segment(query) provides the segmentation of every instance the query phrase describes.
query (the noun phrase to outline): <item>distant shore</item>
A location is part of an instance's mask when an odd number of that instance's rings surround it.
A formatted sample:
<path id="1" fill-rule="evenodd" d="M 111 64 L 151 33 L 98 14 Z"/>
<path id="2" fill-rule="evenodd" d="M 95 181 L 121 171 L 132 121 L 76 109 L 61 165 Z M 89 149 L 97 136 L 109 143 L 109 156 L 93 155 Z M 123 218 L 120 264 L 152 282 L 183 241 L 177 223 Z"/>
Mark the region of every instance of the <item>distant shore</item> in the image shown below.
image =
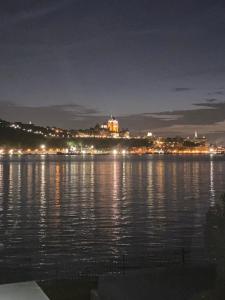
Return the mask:
<path id="1" fill-rule="evenodd" d="M 48 152 L 38 152 L 34 151 L 26 152 L 21 151 L 21 152 L 14 151 L 13 153 L 8 151 L 2 153 L 0 153 L 0 157 L 10 157 L 15 156 L 19 157 L 20 156 L 83 156 L 81 157 L 88 156 L 106 156 L 104 155 L 111 156 L 127 156 L 132 155 L 132 156 L 153 155 L 170 155 L 174 156 L 179 155 L 207 155 L 225 155 L 225 153 L 223 152 L 203 152 L 193 151 L 169 152 L 162 152 L 158 151 L 152 152 L 131 152 L 127 151 L 123 153 L 124 152 L 116 152 L 116 153 L 112 151 L 101 151 L 92 153 L 88 152 L 70 153 L 56 152 L 52 151 Z"/>

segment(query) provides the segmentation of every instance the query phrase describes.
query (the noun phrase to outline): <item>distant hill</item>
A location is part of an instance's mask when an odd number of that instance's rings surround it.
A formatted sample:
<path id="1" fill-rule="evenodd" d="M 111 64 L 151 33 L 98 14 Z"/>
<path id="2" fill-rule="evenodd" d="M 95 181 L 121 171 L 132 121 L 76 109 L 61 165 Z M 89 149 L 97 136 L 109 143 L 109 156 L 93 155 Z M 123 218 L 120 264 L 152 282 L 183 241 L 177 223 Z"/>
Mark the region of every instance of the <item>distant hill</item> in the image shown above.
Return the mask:
<path id="1" fill-rule="evenodd" d="M 43 143 L 50 147 L 66 147 L 66 139 L 60 136 L 56 137 L 54 134 L 56 129 L 51 127 L 45 127 L 37 126 L 31 123 L 27 124 L 19 122 L 8 122 L 4 120 L 0 119 L 0 147 L 13 147 L 17 148 L 32 147 L 30 148 L 38 147 Z"/>
<path id="2" fill-rule="evenodd" d="M 48 147 L 59 148 L 68 147 L 69 145 L 84 146 L 88 146 L 92 145 L 98 149 L 108 149 L 114 147 L 123 147 L 127 148 L 132 147 L 141 147 L 150 145 L 150 141 L 146 139 L 125 139 L 103 138 L 99 138 L 89 137 L 91 138 L 73 137 L 74 131 L 67 130 L 59 128 L 51 127 L 45 127 L 37 126 L 33 124 L 26 124 L 19 122 L 8 122 L 4 120 L 0 119 L 0 147 L 27 148 L 25 147 L 34 148 L 38 147 L 42 144 L 44 144 Z"/>

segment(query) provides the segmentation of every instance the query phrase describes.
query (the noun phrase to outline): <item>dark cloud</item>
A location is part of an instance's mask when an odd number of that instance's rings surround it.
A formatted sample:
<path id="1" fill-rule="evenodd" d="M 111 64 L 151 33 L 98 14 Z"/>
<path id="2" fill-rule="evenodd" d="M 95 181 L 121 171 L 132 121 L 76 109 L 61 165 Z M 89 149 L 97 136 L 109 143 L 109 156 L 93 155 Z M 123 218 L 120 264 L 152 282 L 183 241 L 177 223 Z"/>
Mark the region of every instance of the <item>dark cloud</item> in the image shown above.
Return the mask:
<path id="1" fill-rule="evenodd" d="M 216 91 L 215 94 L 218 95 L 224 95 L 224 91 Z"/>
<path id="2" fill-rule="evenodd" d="M 135 132 L 152 131 L 159 134 L 166 135 L 191 135 L 196 129 L 201 133 L 209 136 L 213 141 L 213 137 L 224 139 L 225 131 L 225 102 L 220 102 L 209 101 L 201 103 L 195 103 L 193 109 L 187 110 L 178 110 L 153 113 L 147 113 L 123 115 L 118 117 L 121 127 L 130 129 L 130 130 Z M 97 110 L 77 104 L 57 105 L 36 107 L 32 106 L 21 106 L 5 102 L 0 102 L 0 118 L 12 121 L 19 121 L 26 122 L 31 121 L 36 124 L 43 125 L 57 126 L 76 129 L 93 127 L 97 123 L 102 123 L 106 121 L 109 116 Z"/>
<path id="3" fill-rule="evenodd" d="M 156 115 L 159 119 L 161 115 L 163 117 L 160 119 L 162 122 L 161 126 L 155 129 L 156 133 L 164 135 L 185 135 L 185 136 L 193 134 L 196 129 L 199 133 L 207 136 L 211 141 L 216 142 L 221 142 L 225 143 L 225 102 L 207 101 L 208 102 L 194 104 L 195 108 L 191 110 L 185 110 L 162 112 L 152 115 Z M 175 118 L 172 120 L 165 121 L 166 114 L 169 117 L 179 115 L 179 118 Z"/>
<path id="4" fill-rule="evenodd" d="M 60 9 L 65 6 L 73 0 L 38 0 L 40 1 L 32 0 L 25 0 L 19 1 L 9 0 L 1 3 L 0 4 L 0 8 L 1 10 L 0 15 L 2 16 L 1 21 L 1 23 L 7 25 L 11 25 L 19 22 L 42 17 L 52 13 Z"/>
<path id="5" fill-rule="evenodd" d="M 196 130 L 200 133 L 198 134 L 206 135 L 211 142 L 215 142 L 219 144 L 225 144 L 225 102 L 217 102 L 217 99 L 207 99 L 212 100 L 204 103 L 197 103 L 193 105 L 197 108 L 190 110 L 185 110 L 162 112 L 154 114 L 161 123 L 158 127 L 154 129 L 154 133 L 161 135 L 174 135 L 189 136 L 193 135 Z M 170 117 L 174 117 L 174 119 L 169 119 Z M 166 120 L 165 116 L 168 116 Z"/>
<path id="6" fill-rule="evenodd" d="M 225 21 L 224 14 L 225 2 L 221 0 L 176 0 L 172 1 L 120 0 L 9 0 L 0 2 L 0 99 L 12 100 L 14 104 L 5 103 L 0 105 L 0 117 L 11 120 L 32 121 L 39 124 L 75 128 L 92 126 L 97 122 L 105 121 L 111 112 L 118 115 L 122 127 L 128 127 L 132 130 L 149 130 L 173 133 L 179 128 L 180 132 L 185 132 L 193 127 L 200 127 L 207 132 L 220 128 L 224 118 L 224 105 L 219 103 L 223 100 L 225 75 L 224 55 L 225 47 Z M 192 105 L 198 99 L 202 99 L 207 98 L 204 103 Z M 77 103 L 81 105 L 67 105 L 67 103 Z"/>
<path id="7" fill-rule="evenodd" d="M 149 0 L 115 0 L 111 1 L 99 0 L 8 0 L 0 2 L 0 36 L 1 40 L 0 51 L 0 99 L 12 99 L 16 103 L 37 106 L 68 103 L 83 103 L 87 106 L 104 109 L 106 115 L 112 111 L 118 114 L 135 114 L 144 111 L 157 111 L 191 106 L 195 99 L 200 99 L 206 90 L 213 91 L 223 85 L 225 77 L 223 61 L 225 48 L 224 27 L 224 1 L 200 0 L 175 1 Z"/>
<path id="8" fill-rule="evenodd" d="M 210 98 L 205 100 L 210 103 L 218 101 L 218 99 L 214 98 Z"/>
<path id="9" fill-rule="evenodd" d="M 217 90 L 219 91 L 209 92 L 208 95 L 214 95 L 223 96 L 224 95 L 224 91 L 222 90 Z"/>
<path id="10" fill-rule="evenodd" d="M 192 88 L 184 87 L 177 87 L 172 90 L 176 92 L 181 92 L 190 91 L 191 89 Z"/>
<path id="11" fill-rule="evenodd" d="M 57 105 L 45 106 L 33 106 L 17 105 L 12 103 L 6 102 L 0 102 L 0 118 L 5 119 L 11 121 L 16 121 L 27 122 L 31 121 L 37 125 L 50 126 L 58 126 L 68 128 L 76 128 L 85 127 L 93 125 L 92 122 L 98 119 L 102 119 L 100 112 L 94 109 L 88 108 L 84 106 L 75 104 Z"/>
<path id="12" fill-rule="evenodd" d="M 193 105 L 197 108 L 190 110 L 182 110 L 162 112 L 154 114 L 152 114 L 158 117 L 161 115 L 165 116 L 165 115 L 169 116 L 173 116 L 180 115 L 179 119 L 175 119 L 171 122 L 167 122 L 167 125 L 193 125 L 191 124 L 199 125 L 203 125 L 214 124 L 218 122 L 223 122 L 225 119 L 225 102 L 221 102 L 217 103 L 213 102 L 210 102 L 196 103 Z"/>

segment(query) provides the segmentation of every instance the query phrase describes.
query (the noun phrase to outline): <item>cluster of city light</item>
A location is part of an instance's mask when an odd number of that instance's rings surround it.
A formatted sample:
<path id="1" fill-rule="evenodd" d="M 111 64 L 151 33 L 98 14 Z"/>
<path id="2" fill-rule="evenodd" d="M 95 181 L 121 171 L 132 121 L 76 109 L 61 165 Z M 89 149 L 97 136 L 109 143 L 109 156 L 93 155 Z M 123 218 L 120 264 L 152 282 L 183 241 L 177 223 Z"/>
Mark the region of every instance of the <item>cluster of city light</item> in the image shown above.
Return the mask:
<path id="1" fill-rule="evenodd" d="M 14 154 L 22 155 L 22 154 L 34 152 L 40 152 L 40 150 L 43 151 L 55 151 L 52 149 L 46 149 L 46 145 L 42 144 L 39 149 L 35 149 L 33 150 L 29 148 L 27 149 L 22 149 L 14 148 L 8 149 L 0 148 L 0 155 L 7 154 L 13 155 Z"/>
<path id="2" fill-rule="evenodd" d="M 208 154 L 212 155 L 216 154 L 225 153 L 225 148 L 221 146 L 220 147 L 212 146 L 190 147 L 182 148 L 182 149 L 174 147 L 170 148 L 158 147 L 134 147 L 127 149 L 123 149 L 115 148 L 110 150 L 104 149 L 95 149 L 94 145 L 88 146 L 83 146 L 79 145 L 75 146 L 71 146 L 67 148 L 49 148 L 44 144 L 40 144 L 37 148 L 33 149 L 29 148 L 25 149 L 17 148 L 0 148 L 0 155 L 13 155 L 34 154 L 38 154 L 42 155 L 49 154 L 60 154 L 73 155 L 78 154 L 84 155 L 107 154 L 111 154 L 115 156 L 119 155 L 134 154 L 163 154 L 167 153 L 174 154 Z"/>
<path id="3" fill-rule="evenodd" d="M 47 148 L 45 144 L 40 144 L 39 148 L 33 149 L 27 148 L 29 149 L 0 149 L 0 155 L 7 154 L 13 155 L 14 154 L 20 155 L 25 154 L 57 154 L 55 153 L 60 152 L 63 154 L 84 154 L 82 155 L 89 154 L 98 154 L 107 153 L 111 154 L 108 152 L 100 150 L 96 150 L 93 145 L 88 148 L 78 150 L 77 147 L 66 148 L 60 149 Z M 120 154 L 125 155 L 129 153 L 129 151 L 124 149 L 122 150 L 113 149 L 111 152 L 114 155 L 118 155 Z"/>
<path id="4" fill-rule="evenodd" d="M 90 149 L 84 149 L 75 151 L 71 151 L 71 150 L 67 148 L 61 149 L 46 148 L 43 144 L 39 149 L 0 149 L 0 155 L 7 154 L 20 154 L 18 155 L 27 154 L 55 154 L 58 152 L 62 152 L 62 154 L 99 154 L 106 153 L 110 154 L 111 153 L 107 151 L 97 150 L 90 151 Z M 154 149 L 144 150 L 141 148 L 134 149 L 136 148 L 133 149 L 128 151 L 129 150 L 122 150 L 120 151 L 116 149 L 111 150 L 111 152 L 114 156 L 119 155 L 125 155 L 129 153 L 137 153 L 141 154 L 152 153 L 164 154 L 165 152 L 164 150 L 160 149 Z M 209 150 L 202 150 L 200 151 L 196 149 L 192 149 L 176 150 L 176 149 L 170 152 L 172 154 L 189 154 L 193 153 L 200 154 L 212 154 L 221 153 L 222 150 L 218 151 L 215 149 L 210 148 Z"/>
<path id="5" fill-rule="evenodd" d="M 112 152 L 113 155 L 122 154 L 123 155 L 127 154 L 127 150 L 124 150 L 124 149 L 120 151 L 116 150 L 118 149 L 113 149 Z"/>
<path id="6" fill-rule="evenodd" d="M 130 139 L 129 130 L 119 130 L 119 122 L 112 116 L 106 123 L 102 124 L 99 128 L 95 129 L 74 130 L 70 130 L 53 127 L 41 127 L 34 125 L 30 120 L 29 124 L 25 124 L 18 122 L 12 123 L 8 123 L 8 126 L 14 129 L 20 130 L 26 132 L 41 135 L 45 137 L 68 138 L 74 138 L 78 137 L 85 138 L 93 138 L 91 137 L 100 138 L 107 138 Z"/>
<path id="7" fill-rule="evenodd" d="M 10 127 L 13 128 L 18 129 L 22 129 L 20 128 L 22 127 L 17 124 L 11 124 Z"/>
<path id="8" fill-rule="evenodd" d="M 28 127 L 27 129 L 27 124 L 24 124 L 20 125 L 16 123 L 13 123 L 9 125 L 10 128 L 17 129 L 21 130 L 25 132 L 32 133 L 39 135 L 41 135 L 45 137 L 63 137 L 63 138 L 67 137 L 71 137 L 71 135 L 69 131 L 68 130 L 58 129 L 54 128 L 54 127 L 50 129 L 46 128 L 44 131 L 44 132 L 40 130 L 35 130 L 35 127 L 33 129 Z M 34 126 L 31 122 L 29 124 L 30 126 Z M 51 132 L 48 131 L 51 130 Z"/>

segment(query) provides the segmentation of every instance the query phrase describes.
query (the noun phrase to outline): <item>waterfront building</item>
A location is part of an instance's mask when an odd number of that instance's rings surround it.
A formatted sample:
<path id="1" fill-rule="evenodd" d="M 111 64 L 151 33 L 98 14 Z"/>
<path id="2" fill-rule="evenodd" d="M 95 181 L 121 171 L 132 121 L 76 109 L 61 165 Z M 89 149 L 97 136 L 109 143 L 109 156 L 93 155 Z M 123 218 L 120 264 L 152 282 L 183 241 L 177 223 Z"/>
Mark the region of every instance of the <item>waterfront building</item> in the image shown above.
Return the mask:
<path id="1" fill-rule="evenodd" d="M 119 132 L 119 136 L 122 138 L 129 139 L 130 137 L 130 133 L 128 129 L 125 129 Z"/>

